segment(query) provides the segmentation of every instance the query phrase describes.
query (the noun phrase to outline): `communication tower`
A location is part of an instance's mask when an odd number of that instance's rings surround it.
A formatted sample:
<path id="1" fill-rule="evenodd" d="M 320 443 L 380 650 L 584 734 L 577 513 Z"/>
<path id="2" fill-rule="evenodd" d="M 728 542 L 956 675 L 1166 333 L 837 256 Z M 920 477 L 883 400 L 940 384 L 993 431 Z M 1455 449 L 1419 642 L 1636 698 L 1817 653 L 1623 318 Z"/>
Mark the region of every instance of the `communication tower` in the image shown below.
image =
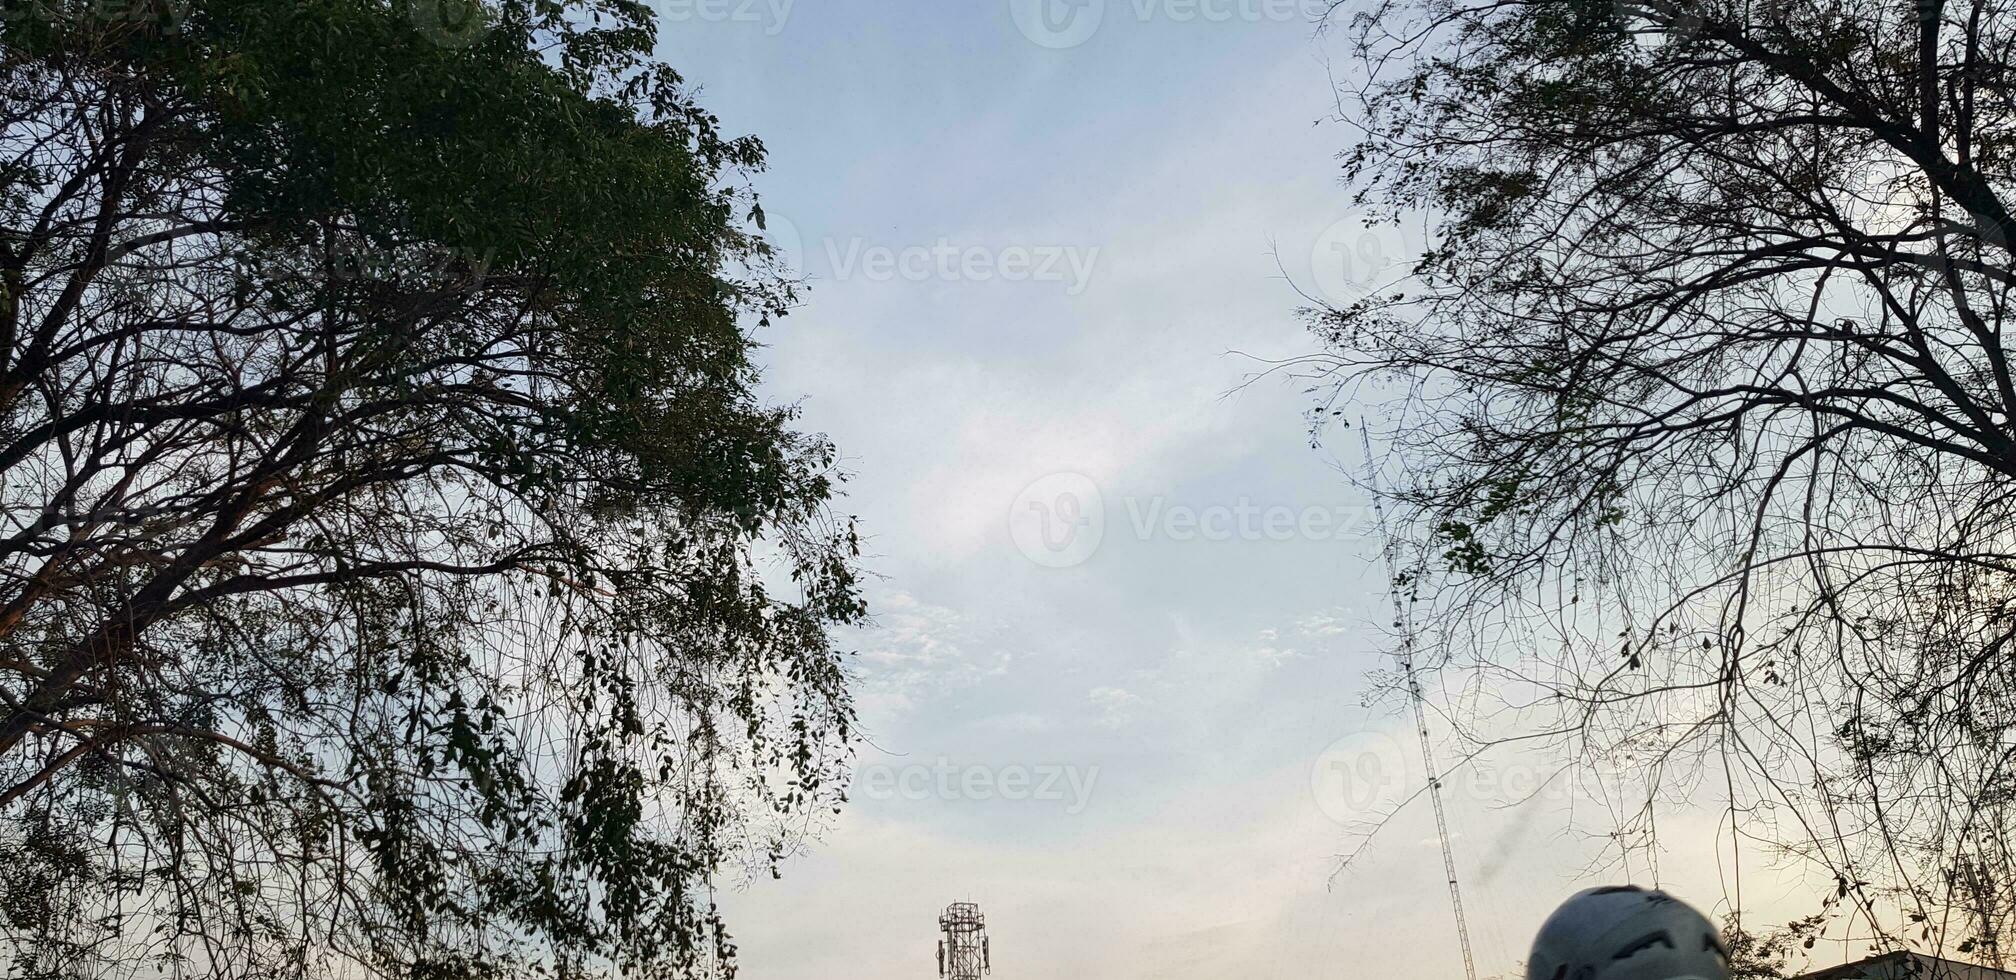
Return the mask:
<path id="1" fill-rule="evenodd" d="M 1376 525 L 1384 537 L 1383 555 L 1391 586 L 1395 628 L 1400 631 L 1400 644 L 1397 656 L 1408 690 L 1421 753 L 1429 782 L 1427 789 L 1437 827 L 1443 863 L 1455 924 L 1458 942 L 1467 980 L 1476 980 L 1476 971 L 1442 787 L 1442 775 L 1438 769 L 1429 731 L 1425 697 L 1416 666 L 1415 638 L 1411 616 L 1401 594 L 1396 541 L 1387 528 L 1368 428 L 1361 417 L 1360 430 L 1366 460 L 1367 480 Z"/>
<path id="2" fill-rule="evenodd" d="M 939 977 L 949 980 L 978 980 L 991 973 L 991 952 L 983 915 L 976 903 L 954 903 L 946 908 L 939 918 L 941 937 L 938 948 Z"/>

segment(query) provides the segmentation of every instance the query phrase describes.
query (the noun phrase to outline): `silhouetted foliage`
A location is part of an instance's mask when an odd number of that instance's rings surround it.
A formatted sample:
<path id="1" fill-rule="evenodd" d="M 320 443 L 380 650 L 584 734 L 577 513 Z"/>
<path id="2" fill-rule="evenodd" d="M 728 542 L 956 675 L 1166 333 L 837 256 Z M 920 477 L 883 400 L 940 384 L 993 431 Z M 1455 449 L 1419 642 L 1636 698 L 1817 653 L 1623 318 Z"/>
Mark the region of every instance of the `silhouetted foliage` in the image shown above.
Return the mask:
<path id="1" fill-rule="evenodd" d="M 1646 782 L 1617 840 L 1648 845 L 1661 801 L 1721 799 L 1745 836 L 1779 843 L 1833 885 L 1820 913 L 1859 932 L 1988 957 L 2016 917 L 2016 769 L 2016 388 L 2003 331 L 2011 324 L 2010 196 L 2016 177 L 2016 11 L 2001 0 L 1905 4 L 1844 0 L 1427 0 L 1386 3 L 1351 22 L 1374 77 L 1346 100 L 1365 136 L 1346 158 L 1347 177 L 1380 218 L 1428 214 L 1435 240 L 1411 275 L 1356 305 L 1312 312 L 1327 353 L 1312 363 L 1345 393 L 1389 399 L 1390 468 L 1413 556 L 1401 588 L 1415 599 L 1443 668 L 1482 671 L 1519 711 L 1518 729 Z"/>
<path id="2" fill-rule="evenodd" d="M 1722 939 L 1730 954 L 1729 967 L 1732 980 L 1780 980 L 1797 974 L 1789 965 L 1801 949 L 1811 949 L 1813 942 L 1810 931 L 1821 923 L 1818 919 L 1794 924 L 1788 928 L 1757 932 L 1746 928 L 1738 915 L 1726 916 L 1721 928 Z"/>
<path id="3" fill-rule="evenodd" d="M 762 216 L 738 184 L 763 158 L 755 140 L 726 138 L 652 51 L 651 10 L 630 0 L 79 0 L 6 1 L 0 30 L 0 850 L 0 971 L 12 976 L 394 977 L 662 976 L 727 965 L 733 952 L 710 895 L 723 865 L 775 863 L 841 790 L 853 715 L 829 629 L 860 617 L 852 526 L 829 516 L 834 450 L 755 397 L 751 330 L 792 302 L 754 230 Z"/>

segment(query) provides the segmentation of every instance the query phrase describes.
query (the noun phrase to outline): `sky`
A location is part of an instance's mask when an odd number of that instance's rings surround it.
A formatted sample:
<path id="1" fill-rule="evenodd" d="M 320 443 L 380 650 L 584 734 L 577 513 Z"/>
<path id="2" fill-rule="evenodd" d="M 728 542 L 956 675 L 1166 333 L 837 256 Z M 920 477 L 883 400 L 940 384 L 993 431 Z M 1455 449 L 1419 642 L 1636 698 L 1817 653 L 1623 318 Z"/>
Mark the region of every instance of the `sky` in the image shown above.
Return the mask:
<path id="1" fill-rule="evenodd" d="M 760 136 L 771 164 L 756 180 L 776 238 L 812 286 L 799 310 L 763 335 L 769 397 L 802 404 L 805 428 L 831 435 L 851 476 L 844 505 L 866 533 L 875 624 L 849 636 L 866 734 L 849 808 L 774 880 L 731 887 L 720 897 L 753 980 L 932 978 L 937 914 L 950 901 L 977 900 L 988 917 L 997 978 L 1461 977 L 1461 963 L 1431 812 L 1419 800 L 1401 809 L 1349 871 L 1334 873 L 1371 814 L 1395 808 L 1426 781 L 1412 730 L 1391 702 L 1365 707 L 1369 671 L 1390 665 L 1387 602 L 1370 511 L 1340 470 L 1361 466 L 1355 435 L 1311 447 L 1305 389 L 1264 369 L 1315 346 L 1296 313 L 1309 295 L 1340 303 L 1388 277 L 1419 241 L 1410 229 L 1364 230 L 1338 174 L 1352 131 L 1334 120 L 1333 81 L 1353 71 L 1338 38 L 1319 36 L 1304 0 L 649 0 L 665 22 L 662 50 L 732 133 Z M 1516 976 L 1533 931 L 1555 903 L 1580 887 L 1656 877 L 1648 865 L 1616 863 L 1601 794 L 1550 783 L 1530 760 L 1485 758 L 1449 785 L 1452 835 L 1480 976 Z M 1712 808 L 1670 819 L 1657 882 L 1712 910 L 1732 881 Z M 1747 902 L 1767 907 L 1798 887 L 1753 861 Z"/>

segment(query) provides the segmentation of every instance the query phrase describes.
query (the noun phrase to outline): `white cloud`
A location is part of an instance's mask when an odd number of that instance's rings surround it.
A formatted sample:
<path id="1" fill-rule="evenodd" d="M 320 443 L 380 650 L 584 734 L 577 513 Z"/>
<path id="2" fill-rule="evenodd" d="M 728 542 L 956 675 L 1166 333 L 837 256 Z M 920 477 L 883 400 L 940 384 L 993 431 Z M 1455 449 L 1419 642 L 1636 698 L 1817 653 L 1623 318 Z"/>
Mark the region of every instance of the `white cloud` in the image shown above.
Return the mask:
<path id="1" fill-rule="evenodd" d="M 1312 637 L 1329 637 L 1345 635 L 1362 628 L 1363 624 L 1344 617 L 1328 613 L 1315 613 L 1300 619 L 1295 626 L 1300 635 Z"/>
<path id="2" fill-rule="evenodd" d="M 916 708 L 923 699 L 972 686 L 1008 674 L 1014 655 L 1000 647 L 999 629 L 977 626 L 970 617 L 949 608 L 924 602 L 907 592 L 889 591 L 870 598 L 876 622 L 865 633 L 857 659 L 857 695 L 867 717 L 893 718 Z"/>
<path id="3" fill-rule="evenodd" d="M 1280 667 L 1291 661 L 1305 658 L 1303 654 L 1291 647 L 1282 647 L 1263 645 L 1247 650 L 1248 655 L 1273 667 Z"/>
<path id="4" fill-rule="evenodd" d="M 990 716 L 977 723 L 978 727 L 989 730 L 1017 734 L 1032 734 L 1052 731 L 1056 728 L 1054 720 L 1045 715 L 1025 712 L 1019 712 Z"/>
<path id="5" fill-rule="evenodd" d="M 1244 651 L 1247 656 L 1273 667 L 1281 667 L 1292 661 L 1308 659 L 1311 655 L 1310 648 L 1323 649 L 1361 632 L 1364 624 L 1328 611 L 1301 616 L 1287 631 L 1286 639 L 1282 629 L 1270 627 L 1259 631 L 1255 643 Z"/>
<path id="6" fill-rule="evenodd" d="M 1097 687 L 1088 692 L 1088 700 L 1100 714 L 1096 723 L 1101 727 L 1117 730 L 1131 724 L 1135 716 L 1135 709 L 1144 701 L 1141 697 L 1124 689 L 1115 687 Z"/>

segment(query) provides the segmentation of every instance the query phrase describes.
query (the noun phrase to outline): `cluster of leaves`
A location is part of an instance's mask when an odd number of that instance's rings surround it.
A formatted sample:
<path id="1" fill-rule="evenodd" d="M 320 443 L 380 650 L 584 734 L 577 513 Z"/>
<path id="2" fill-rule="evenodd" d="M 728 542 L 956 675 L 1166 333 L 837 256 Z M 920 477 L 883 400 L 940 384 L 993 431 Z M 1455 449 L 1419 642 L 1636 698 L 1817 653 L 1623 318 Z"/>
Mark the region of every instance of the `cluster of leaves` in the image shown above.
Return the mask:
<path id="1" fill-rule="evenodd" d="M 1745 926 L 1740 916 L 1732 914 L 1725 917 L 1720 931 L 1729 955 L 1729 969 L 1731 980 L 1781 980 L 1798 975 L 1793 964 L 1794 960 L 1814 948 L 1827 922 L 1825 914 L 1803 917 L 1780 928 L 1753 931 Z"/>
<path id="2" fill-rule="evenodd" d="M 1602 760 L 1618 744 L 1662 746 L 1654 774 L 1713 768 L 1747 829 L 1849 883 L 1839 914 L 1894 938 L 1974 948 L 2016 924 L 2016 902 L 1994 882 L 2016 880 L 2016 775 L 2008 746 L 2016 743 L 2016 381 L 2004 340 L 2016 287 L 2009 203 L 2016 190 L 2016 13 L 2005 0 L 1527 0 L 1392 2 L 1357 16 L 1354 33 L 1372 73 L 1349 98 L 1364 137 L 1344 161 L 1360 203 L 1386 217 L 1429 213 L 1438 232 L 1403 289 L 1310 315 L 1326 353 L 1311 362 L 1347 396 L 1393 397 L 1392 465 L 1431 649 L 1506 682 L 1512 702 L 1555 706 L 1534 731 Z M 1658 789 L 1629 822 L 1647 829 Z"/>
<path id="3" fill-rule="evenodd" d="M 733 947 L 709 896 L 715 874 L 741 860 L 774 864 L 839 796 L 854 731 L 835 627 L 861 618 L 853 527 L 833 517 L 834 449 L 755 396 L 754 330 L 791 305 L 740 179 L 763 162 L 756 140 L 726 138 L 670 68 L 652 61 L 653 13 L 635 0 L 139 0 L 7 2 L 0 32 L 0 831 L 0 950 L 9 976 L 428 977 L 655 975 L 732 968 Z"/>

